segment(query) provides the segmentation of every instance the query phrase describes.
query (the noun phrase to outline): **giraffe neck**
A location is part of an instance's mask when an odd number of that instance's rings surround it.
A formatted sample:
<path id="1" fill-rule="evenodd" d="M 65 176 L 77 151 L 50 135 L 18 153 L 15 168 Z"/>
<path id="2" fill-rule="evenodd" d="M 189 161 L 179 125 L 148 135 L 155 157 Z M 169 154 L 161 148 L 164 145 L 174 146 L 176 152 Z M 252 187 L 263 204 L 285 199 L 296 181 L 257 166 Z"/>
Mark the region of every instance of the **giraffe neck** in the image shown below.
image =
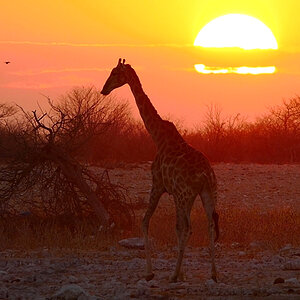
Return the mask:
<path id="1" fill-rule="evenodd" d="M 159 115 L 148 97 L 143 90 L 141 84 L 137 75 L 133 69 L 131 69 L 130 75 L 128 79 L 128 83 L 134 96 L 136 103 L 143 121 L 147 130 L 152 137 L 157 144 L 160 139 L 160 129 L 162 121 L 161 117 Z"/>

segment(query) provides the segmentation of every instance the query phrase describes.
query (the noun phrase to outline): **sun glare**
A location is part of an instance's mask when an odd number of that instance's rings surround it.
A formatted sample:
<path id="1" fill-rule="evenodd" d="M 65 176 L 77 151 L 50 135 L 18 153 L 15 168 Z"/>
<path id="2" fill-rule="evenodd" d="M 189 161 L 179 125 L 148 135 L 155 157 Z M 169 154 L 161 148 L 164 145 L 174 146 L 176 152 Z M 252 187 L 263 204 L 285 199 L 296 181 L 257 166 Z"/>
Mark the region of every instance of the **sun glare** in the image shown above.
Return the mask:
<path id="1" fill-rule="evenodd" d="M 216 18 L 203 27 L 195 39 L 194 46 L 211 47 L 221 48 L 224 47 L 238 47 L 246 50 L 255 49 L 278 49 L 278 45 L 275 37 L 270 29 L 261 21 L 253 17 L 240 14 L 229 14 Z"/>

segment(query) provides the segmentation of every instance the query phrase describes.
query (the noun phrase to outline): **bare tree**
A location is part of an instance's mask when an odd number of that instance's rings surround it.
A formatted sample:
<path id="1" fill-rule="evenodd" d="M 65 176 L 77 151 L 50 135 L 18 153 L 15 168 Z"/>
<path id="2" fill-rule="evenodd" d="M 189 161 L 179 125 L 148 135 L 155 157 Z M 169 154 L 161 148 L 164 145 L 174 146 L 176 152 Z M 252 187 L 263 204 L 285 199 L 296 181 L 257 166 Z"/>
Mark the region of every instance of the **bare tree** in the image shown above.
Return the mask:
<path id="1" fill-rule="evenodd" d="M 224 151 L 222 151 L 223 147 L 222 146 L 222 142 L 225 134 L 226 128 L 226 118 L 222 114 L 222 109 L 215 104 L 209 104 L 207 108 L 205 115 L 204 124 L 204 128 L 202 129 L 203 135 L 207 143 L 207 147 L 206 151 L 217 161 L 224 159 Z"/>
<path id="2" fill-rule="evenodd" d="M 286 133 L 288 132 L 295 133 L 299 132 L 300 128 L 300 97 L 298 96 L 292 98 L 288 100 L 284 99 L 282 105 L 270 108 L 270 116 L 273 120 L 273 124 L 278 128 L 282 130 Z"/>
<path id="3" fill-rule="evenodd" d="M 282 104 L 269 109 L 269 113 L 258 119 L 256 126 L 260 131 L 265 140 L 271 146 L 275 161 L 281 158 L 284 161 L 294 162 L 300 160 L 300 97 L 296 96 L 288 100 L 283 100 Z"/>
<path id="4" fill-rule="evenodd" d="M 13 127 L 8 123 L 10 122 L 12 117 L 17 113 L 17 109 L 16 107 L 6 103 L 0 103 L 0 160 L 4 158 L 7 154 L 7 150 L 6 152 L 7 147 L 10 142 L 10 135 L 7 129 L 7 127 Z"/>
<path id="5" fill-rule="evenodd" d="M 15 107 L 6 103 L 0 103 L 0 120 L 2 120 L 9 117 L 13 116 L 16 112 L 17 111 Z"/>
<path id="6" fill-rule="evenodd" d="M 122 214 L 130 218 L 130 211 L 125 209 L 125 195 L 119 187 L 111 183 L 108 176 L 97 174 L 79 160 L 80 154 L 94 137 L 102 134 L 110 127 L 123 118 L 126 111 L 126 106 L 116 104 L 109 98 L 104 99 L 94 88 L 75 89 L 60 101 L 60 105 L 54 105 L 48 98 L 50 107 L 49 112 L 40 111 L 26 112 L 22 110 L 24 118 L 22 122 L 18 121 L 19 127 L 13 134 L 17 150 L 0 169 L 0 179 L 2 183 L 0 187 L 0 199 L 2 209 L 10 211 L 23 209 L 29 207 L 37 209 L 43 207 L 45 214 L 67 211 L 80 215 L 86 210 L 92 209 L 103 225 L 108 226 L 112 223 L 113 216 L 109 212 L 112 206 L 116 207 L 115 202 L 119 202 L 119 208 Z"/>
<path id="7" fill-rule="evenodd" d="M 218 142 L 221 137 L 223 133 L 225 128 L 226 122 L 225 118 L 222 116 L 222 112 L 221 108 L 216 105 L 212 104 L 211 103 L 208 107 L 207 105 L 207 110 L 205 114 L 205 118 L 204 125 L 205 123 L 204 130 L 208 136 L 212 139 L 213 139 L 214 143 Z"/>

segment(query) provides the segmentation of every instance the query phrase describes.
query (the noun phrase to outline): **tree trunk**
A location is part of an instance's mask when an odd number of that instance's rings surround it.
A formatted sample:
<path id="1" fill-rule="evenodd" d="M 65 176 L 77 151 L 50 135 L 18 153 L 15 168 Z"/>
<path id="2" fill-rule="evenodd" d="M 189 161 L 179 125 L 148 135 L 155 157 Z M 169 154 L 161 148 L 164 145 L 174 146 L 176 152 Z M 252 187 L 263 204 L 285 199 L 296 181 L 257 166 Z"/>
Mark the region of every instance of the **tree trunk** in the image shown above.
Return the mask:
<path id="1" fill-rule="evenodd" d="M 101 223 L 105 227 L 109 226 L 110 215 L 109 214 L 95 193 L 83 177 L 81 167 L 77 162 L 67 157 L 61 153 L 56 149 L 48 149 L 47 156 L 57 163 L 61 169 L 65 177 L 71 182 L 86 196 L 88 204 L 91 206 L 98 217 Z"/>

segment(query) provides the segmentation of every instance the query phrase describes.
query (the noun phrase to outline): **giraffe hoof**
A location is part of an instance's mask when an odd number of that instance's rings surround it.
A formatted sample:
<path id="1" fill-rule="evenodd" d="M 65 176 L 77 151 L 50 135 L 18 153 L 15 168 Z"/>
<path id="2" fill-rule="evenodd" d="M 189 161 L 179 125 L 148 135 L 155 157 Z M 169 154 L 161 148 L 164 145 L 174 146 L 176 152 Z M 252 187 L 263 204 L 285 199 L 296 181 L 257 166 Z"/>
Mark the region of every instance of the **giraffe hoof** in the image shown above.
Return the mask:
<path id="1" fill-rule="evenodd" d="M 154 273 L 149 273 L 151 274 L 147 274 L 145 277 L 145 280 L 148 281 L 152 280 L 154 276 Z"/>
<path id="2" fill-rule="evenodd" d="M 177 281 L 177 276 L 173 275 L 172 275 L 169 280 L 170 283 L 176 283 Z"/>
<path id="3" fill-rule="evenodd" d="M 185 281 L 185 276 L 183 272 L 180 272 L 178 276 L 178 279 L 181 281 Z"/>

